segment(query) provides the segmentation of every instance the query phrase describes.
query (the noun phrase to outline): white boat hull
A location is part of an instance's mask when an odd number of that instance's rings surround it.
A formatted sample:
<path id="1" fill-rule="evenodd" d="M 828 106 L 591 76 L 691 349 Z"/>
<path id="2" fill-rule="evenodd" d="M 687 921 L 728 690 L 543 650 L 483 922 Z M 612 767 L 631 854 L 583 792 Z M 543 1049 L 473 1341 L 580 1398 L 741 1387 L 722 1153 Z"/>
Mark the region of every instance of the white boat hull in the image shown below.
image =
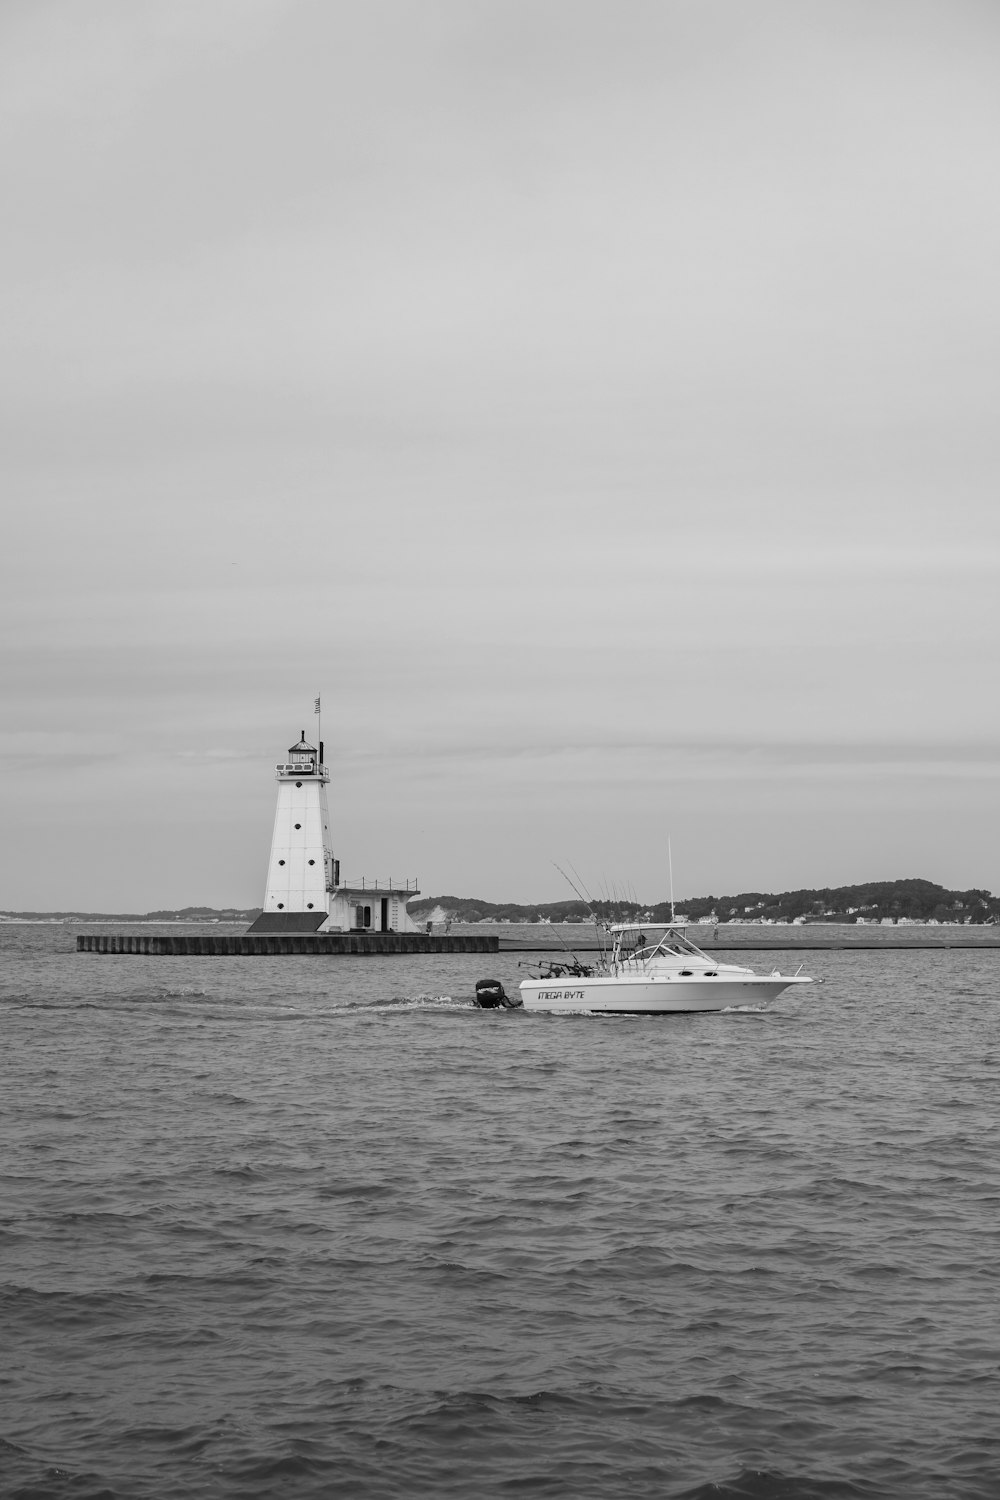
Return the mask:
<path id="1" fill-rule="evenodd" d="M 804 976 L 754 975 L 745 971 L 730 976 L 723 973 L 692 979 L 644 974 L 530 979 L 521 982 L 519 989 L 525 1011 L 552 1013 L 627 1014 L 664 1014 L 720 1011 L 735 1007 L 758 1006 L 770 1002 L 791 985 L 812 982 Z"/>

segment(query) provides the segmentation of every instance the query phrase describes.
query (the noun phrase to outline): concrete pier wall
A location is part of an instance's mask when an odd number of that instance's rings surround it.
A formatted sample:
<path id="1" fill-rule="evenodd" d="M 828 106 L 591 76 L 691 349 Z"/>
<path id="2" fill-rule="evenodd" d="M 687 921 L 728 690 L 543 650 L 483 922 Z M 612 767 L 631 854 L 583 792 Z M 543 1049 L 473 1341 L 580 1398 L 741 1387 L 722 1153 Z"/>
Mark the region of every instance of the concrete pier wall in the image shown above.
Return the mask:
<path id="1" fill-rule="evenodd" d="M 1000 927 L 983 925 L 870 925 L 809 923 L 805 924 L 720 924 L 717 929 L 709 925 L 692 924 L 687 927 L 688 938 L 706 953 L 763 950 L 861 950 L 884 951 L 915 949 L 1000 949 Z M 579 953 L 597 951 L 599 946 L 592 932 L 582 925 L 576 927 L 560 926 L 561 943 L 546 924 L 534 928 L 500 929 L 500 951 L 564 951 L 567 947 Z M 654 923 L 649 925 L 650 934 L 656 930 Z"/>
<path id="2" fill-rule="evenodd" d="M 145 933 L 77 934 L 77 952 L 161 956 L 237 956 L 241 957 L 303 955 L 329 957 L 353 955 L 472 953 L 497 953 L 499 940 L 496 935 L 474 934 L 439 936 L 416 933 L 373 932 L 333 934 L 237 934 L 201 933 L 151 934 Z"/>

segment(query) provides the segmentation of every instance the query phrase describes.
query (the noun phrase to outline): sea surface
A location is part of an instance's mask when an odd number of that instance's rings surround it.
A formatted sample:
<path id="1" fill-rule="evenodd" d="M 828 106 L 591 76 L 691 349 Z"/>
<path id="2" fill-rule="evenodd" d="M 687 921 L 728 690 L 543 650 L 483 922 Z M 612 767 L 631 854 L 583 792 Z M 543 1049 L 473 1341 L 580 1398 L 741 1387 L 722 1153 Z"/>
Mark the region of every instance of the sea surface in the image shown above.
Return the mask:
<path id="1" fill-rule="evenodd" d="M 473 1009 L 474 980 L 494 975 L 514 990 L 521 956 L 198 959 L 76 955 L 72 928 L 3 924 L 0 937 L 0 1493 L 15 1500 L 96 1500 L 108 1497 L 514 1497 L 997 1500 L 1000 1484 L 1000 952 L 827 952 L 793 957 L 823 981 L 758 1011 L 651 1019 L 530 1016 Z"/>

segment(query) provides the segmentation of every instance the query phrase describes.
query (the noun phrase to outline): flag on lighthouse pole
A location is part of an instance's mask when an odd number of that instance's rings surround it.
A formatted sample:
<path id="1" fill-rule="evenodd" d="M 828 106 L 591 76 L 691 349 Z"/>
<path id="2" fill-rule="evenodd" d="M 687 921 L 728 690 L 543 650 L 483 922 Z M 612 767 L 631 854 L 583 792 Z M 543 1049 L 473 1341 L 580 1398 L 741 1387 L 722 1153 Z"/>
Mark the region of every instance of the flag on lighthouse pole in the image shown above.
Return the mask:
<path id="1" fill-rule="evenodd" d="M 321 700 L 319 696 L 315 700 L 315 708 L 314 710 L 315 714 L 319 715 L 321 711 Z"/>

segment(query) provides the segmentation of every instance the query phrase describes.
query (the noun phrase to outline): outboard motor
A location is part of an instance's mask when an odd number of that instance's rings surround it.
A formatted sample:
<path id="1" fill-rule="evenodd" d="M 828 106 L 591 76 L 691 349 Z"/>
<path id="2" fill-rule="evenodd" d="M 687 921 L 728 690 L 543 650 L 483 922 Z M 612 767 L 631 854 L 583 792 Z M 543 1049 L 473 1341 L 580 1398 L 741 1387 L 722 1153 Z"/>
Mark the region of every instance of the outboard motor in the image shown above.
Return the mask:
<path id="1" fill-rule="evenodd" d="M 481 1008 L 517 1008 L 523 1005 L 521 998 L 512 999 L 507 996 L 501 983 L 493 979 L 480 979 L 475 986 L 475 1002 Z"/>

